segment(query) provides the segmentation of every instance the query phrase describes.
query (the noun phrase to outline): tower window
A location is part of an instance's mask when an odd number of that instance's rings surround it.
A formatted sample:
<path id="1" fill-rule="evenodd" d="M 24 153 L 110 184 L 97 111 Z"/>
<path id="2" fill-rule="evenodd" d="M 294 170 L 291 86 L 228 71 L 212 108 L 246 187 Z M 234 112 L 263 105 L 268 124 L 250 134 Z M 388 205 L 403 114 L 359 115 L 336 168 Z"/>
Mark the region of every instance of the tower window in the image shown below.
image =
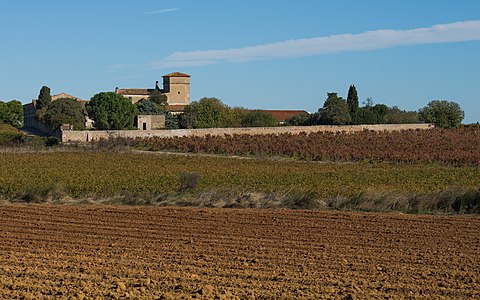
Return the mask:
<path id="1" fill-rule="evenodd" d="M 179 92 L 178 90 L 178 94 L 181 94 L 180 90 Z"/>

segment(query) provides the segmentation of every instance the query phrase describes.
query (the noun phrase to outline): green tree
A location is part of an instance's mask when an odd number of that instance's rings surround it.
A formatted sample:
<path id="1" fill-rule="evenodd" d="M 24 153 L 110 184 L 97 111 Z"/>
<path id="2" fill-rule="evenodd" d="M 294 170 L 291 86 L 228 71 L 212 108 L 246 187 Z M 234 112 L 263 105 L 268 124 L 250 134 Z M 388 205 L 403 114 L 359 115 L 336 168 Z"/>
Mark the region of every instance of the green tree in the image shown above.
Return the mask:
<path id="1" fill-rule="evenodd" d="M 319 125 L 321 123 L 320 120 L 320 114 L 318 111 L 311 114 L 309 114 L 308 118 L 305 120 L 304 125 L 306 126 Z M 319 111 L 321 110 L 320 108 Z"/>
<path id="2" fill-rule="evenodd" d="M 193 102 L 188 106 L 186 108 L 183 115 L 181 117 L 180 123 L 183 128 L 218 128 L 227 126 L 230 119 L 230 108 L 226 105 L 222 103 L 220 99 L 214 98 L 203 98 L 198 101 Z"/>
<path id="3" fill-rule="evenodd" d="M 264 111 L 260 110 L 248 110 L 245 114 L 242 119 L 242 127 L 272 127 L 277 125 L 277 120 L 270 114 Z"/>
<path id="4" fill-rule="evenodd" d="M 420 110 L 419 113 L 421 120 L 426 122 L 431 123 L 438 127 L 445 128 L 454 128 L 459 126 L 464 118 L 464 112 L 461 108 L 459 104 L 455 102 L 450 102 L 446 100 L 433 100 Z"/>
<path id="5" fill-rule="evenodd" d="M 179 118 L 179 126 L 182 128 L 190 129 L 195 128 L 196 122 L 197 113 L 195 108 L 193 105 L 193 101 L 192 104 L 191 104 L 186 107 L 185 108 L 183 112 Z"/>
<path id="6" fill-rule="evenodd" d="M 235 108 L 231 108 L 226 121 L 227 126 L 230 127 L 237 128 L 242 127 L 242 122 L 244 119 L 249 110 L 245 108 L 241 107 L 233 107 Z"/>
<path id="7" fill-rule="evenodd" d="M 40 110 L 47 107 L 52 101 L 51 95 L 51 91 L 49 87 L 47 86 L 42 86 L 41 90 L 40 90 L 37 103 L 37 107 L 36 108 Z"/>
<path id="8" fill-rule="evenodd" d="M 386 118 L 386 113 L 387 115 L 389 109 L 386 105 L 382 104 L 377 104 L 373 106 L 369 105 L 364 107 L 360 107 L 358 112 L 357 115 L 357 124 L 383 124 L 387 123 Z"/>
<path id="9" fill-rule="evenodd" d="M 389 109 L 385 104 L 376 104 L 370 109 L 372 109 L 376 116 L 376 124 L 385 124 L 386 122 L 386 115 Z"/>
<path id="10" fill-rule="evenodd" d="M 374 110 L 372 110 L 372 107 L 366 106 L 362 107 L 360 107 L 358 111 L 357 116 L 356 124 L 377 124 L 378 117 Z"/>
<path id="11" fill-rule="evenodd" d="M 307 125 L 308 121 L 310 117 L 308 114 L 300 113 L 298 114 L 293 116 L 287 119 L 285 123 L 286 125 L 295 126 L 302 126 Z"/>
<path id="12" fill-rule="evenodd" d="M 411 124 L 418 123 L 419 121 L 419 117 L 417 112 L 413 111 L 407 111 L 399 109 L 397 106 L 392 106 L 394 107 L 389 108 L 388 112 L 386 113 L 385 118 L 387 124 Z"/>
<path id="13" fill-rule="evenodd" d="M 81 130 L 85 129 L 85 120 L 86 112 L 84 107 L 77 101 L 73 99 L 69 98 L 60 98 L 55 101 L 51 102 L 47 107 L 42 121 L 49 126 L 51 130 L 55 130 L 59 128 L 64 124 L 69 124 L 73 126 L 74 130 Z"/>
<path id="14" fill-rule="evenodd" d="M 166 112 L 165 107 L 161 107 L 152 101 L 147 99 L 143 99 L 139 101 L 134 105 L 137 107 L 139 114 L 150 115 L 158 115 L 165 114 Z"/>
<path id="15" fill-rule="evenodd" d="M 156 90 L 152 90 L 150 93 L 148 100 L 157 105 L 160 110 L 164 112 L 166 112 L 168 104 L 167 100 L 168 100 L 166 95 L 162 94 L 160 91 Z"/>
<path id="16" fill-rule="evenodd" d="M 86 106 L 88 114 L 94 121 L 94 128 L 101 130 L 119 130 L 133 128 L 135 116 L 138 115 L 138 109 L 130 101 L 121 95 L 111 92 L 101 92 L 101 93 L 94 95 Z"/>
<path id="17" fill-rule="evenodd" d="M 329 125 L 345 125 L 351 123 L 351 117 L 349 113 L 349 109 L 346 102 L 342 97 L 338 97 L 336 93 L 327 93 L 327 98 L 324 104 L 323 108 L 319 109 L 319 119 L 316 124 Z"/>
<path id="18" fill-rule="evenodd" d="M 0 101 L 0 122 L 9 124 L 16 127 L 21 127 L 23 123 L 24 116 L 23 112 L 23 108 L 22 103 L 16 100 L 13 100 L 8 102 L 4 102 Z"/>
<path id="19" fill-rule="evenodd" d="M 357 116 L 359 108 L 359 104 L 357 91 L 354 85 L 350 85 L 348 92 L 347 99 L 347 103 L 352 121 L 352 123 L 356 124 L 357 120 Z"/>
<path id="20" fill-rule="evenodd" d="M 165 116 L 165 128 L 168 129 L 179 129 L 180 125 L 179 124 L 179 116 L 177 115 L 175 115 L 169 112 L 167 112 L 167 113 Z"/>
<path id="21" fill-rule="evenodd" d="M 372 107 L 374 103 L 371 97 L 368 97 L 363 101 L 364 107 L 368 108 Z"/>

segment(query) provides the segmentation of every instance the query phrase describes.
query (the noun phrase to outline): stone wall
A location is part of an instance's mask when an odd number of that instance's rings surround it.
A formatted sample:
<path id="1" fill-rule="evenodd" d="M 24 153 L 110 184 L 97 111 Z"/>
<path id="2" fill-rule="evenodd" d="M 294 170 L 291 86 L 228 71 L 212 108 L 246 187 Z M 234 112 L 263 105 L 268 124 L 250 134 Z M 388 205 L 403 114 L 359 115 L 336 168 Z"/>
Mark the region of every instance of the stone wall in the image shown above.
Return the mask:
<path id="1" fill-rule="evenodd" d="M 34 103 L 33 102 L 22 106 L 24 107 L 23 108 L 24 114 L 24 122 L 23 127 L 28 129 L 29 128 L 35 129 L 46 135 L 49 135 L 61 138 L 61 134 L 60 130 L 58 130 L 52 131 L 48 126 L 43 123 L 38 121 L 36 117 L 36 111 Z"/>
<path id="2" fill-rule="evenodd" d="M 365 125 L 343 126 L 295 126 L 273 127 L 237 128 L 221 128 L 199 129 L 156 130 L 124 130 L 102 131 L 62 131 L 61 135 L 61 139 L 63 143 L 74 142 L 88 142 L 103 139 L 123 137 L 124 138 L 135 138 L 158 137 L 166 138 L 171 137 L 193 136 L 220 135 L 247 134 L 255 135 L 258 134 L 277 134 L 288 133 L 293 134 L 319 132 L 353 132 L 366 130 L 379 131 L 423 130 L 427 130 L 434 127 L 429 124 L 389 124 L 385 125 Z"/>

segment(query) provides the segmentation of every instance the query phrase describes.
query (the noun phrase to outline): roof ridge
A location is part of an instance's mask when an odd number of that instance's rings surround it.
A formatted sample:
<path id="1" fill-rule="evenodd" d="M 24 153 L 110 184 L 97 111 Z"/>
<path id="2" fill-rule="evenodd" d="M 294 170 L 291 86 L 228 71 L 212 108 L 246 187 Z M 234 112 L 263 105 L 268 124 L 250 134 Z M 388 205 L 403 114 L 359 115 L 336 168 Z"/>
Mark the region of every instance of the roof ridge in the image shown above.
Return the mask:
<path id="1" fill-rule="evenodd" d="M 192 77 L 189 75 L 184 73 L 178 72 L 174 72 L 161 76 L 164 77 Z"/>

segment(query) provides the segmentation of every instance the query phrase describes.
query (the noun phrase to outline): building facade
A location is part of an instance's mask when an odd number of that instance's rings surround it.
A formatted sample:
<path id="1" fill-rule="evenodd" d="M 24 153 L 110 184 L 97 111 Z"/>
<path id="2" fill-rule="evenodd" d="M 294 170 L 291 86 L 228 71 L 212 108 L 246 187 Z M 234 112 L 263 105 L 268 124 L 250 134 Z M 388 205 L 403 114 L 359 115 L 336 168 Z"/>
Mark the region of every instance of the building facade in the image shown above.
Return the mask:
<path id="1" fill-rule="evenodd" d="M 126 88 L 122 89 L 116 88 L 115 92 L 129 99 L 134 104 L 142 100 L 149 98 L 151 93 L 156 90 L 167 97 L 167 110 L 175 114 L 183 112 L 185 107 L 190 104 L 190 75 L 178 72 L 163 75 L 163 86 L 161 89 L 158 85 L 158 80 L 153 89 L 143 88 Z"/>
<path id="2" fill-rule="evenodd" d="M 33 99 L 30 103 L 23 105 L 24 117 L 24 122 L 23 127 L 36 129 L 46 134 L 51 134 L 55 135 L 47 125 L 43 123 L 38 120 L 36 115 L 37 111 L 37 99 Z M 88 101 L 71 95 L 66 93 L 59 93 L 61 94 L 52 95 L 51 98 L 52 102 L 63 98 L 67 98 L 72 99 L 80 103 L 84 108 Z M 93 121 L 85 114 L 85 126 L 87 130 L 93 128 Z"/>
<path id="3" fill-rule="evenodd" d="M 135 126 L 140 130 L 155 130 L 164 129 L 165 127 L 165 115 L 139 115 L 135 117 Z"/>

